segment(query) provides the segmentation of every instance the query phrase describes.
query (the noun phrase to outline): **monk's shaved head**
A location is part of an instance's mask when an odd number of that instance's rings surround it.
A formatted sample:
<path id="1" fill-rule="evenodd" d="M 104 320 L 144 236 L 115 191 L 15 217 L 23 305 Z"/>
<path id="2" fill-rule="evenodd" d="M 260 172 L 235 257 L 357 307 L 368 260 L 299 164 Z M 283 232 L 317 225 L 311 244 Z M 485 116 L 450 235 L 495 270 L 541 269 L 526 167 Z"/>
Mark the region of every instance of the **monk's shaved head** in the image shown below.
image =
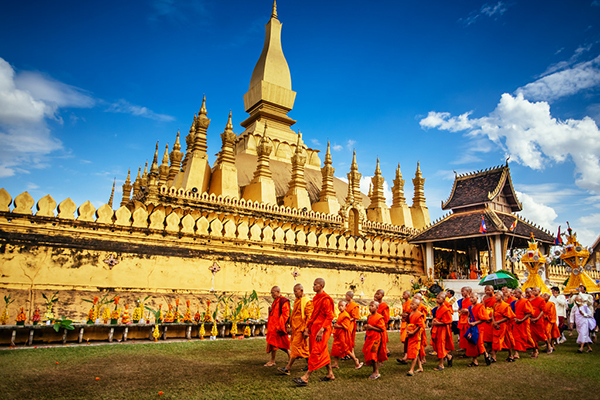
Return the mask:
<path id="1" fill-rule="evenodd" d="M 273 286 L 275 287 L 272 287 L 271 291 L 275 291 L 280 292 L 280 288 L 277 286 Z"/>
<path id="2" fill-rule="evenodd" d="M 413 298 L 414 299 L 416 299 L 420 301 L 423 297 L 422 294 L 418 293 L 416 293 Z"/>
<path id="3" fill-rule="evenodd" d="M 342 300 L 341 299 L 338 303 L 338 305 L 343 305 L 345 306 L 347 304 L 346 301 Z"/>
<path id="4" fill-rule="evenodd" d="M 317 283 L 323 287 L 324 289 L 325 285 L 325 280 L 322 278 L 317 278 L 316 280 L 315 278 L 315 283 Z"/>
<path id="5" fill-rule="evenodd" d="M 468 293 L 471 293 L 472 292 L 472 288 L 468 286 L 466 286 L 462 288 Z"/>
<path id="6" fill-rule="evenodd" d="M 370 306 L 372 304 L 376 306 L 377 308 L 380 304 L 380 303 L 374 300 L 370 302 Z"/>
<path id="7" fill-rule="evenodd" d="M 293 289 L 295 290 L 298 289 L 303 290 L 303 285 L 298 283 L 299 284 L 294 285 Z"/>
<path id="8" fill-rule="evenodd" d="M 515 288 L 517 289 L 514 289 L 513 293 L 515 294 L 520 293 L 518 294 L 522 294 L 522 290 L 519 288 Z"/>
<path id="9" fill-rule="evenodd" d="M 405 290 L 403 293 L 403 295 L 407 295 L 410 296 L 410 291 L 409 290 Z"/>
<path id="10" fill-rule="evenodd" d="M 382 289 L 378 289 L 377 292 L 379 292 L 383 295 L 385 295 L 385 291 Z"/>
<path id="11" fill-rule="evenodd" d="M 348 291 L 347 293 L 346 291 L 346 296 L 350 298 L 351 300 L 354 296 L 354 292 L 352 291 Z"/>

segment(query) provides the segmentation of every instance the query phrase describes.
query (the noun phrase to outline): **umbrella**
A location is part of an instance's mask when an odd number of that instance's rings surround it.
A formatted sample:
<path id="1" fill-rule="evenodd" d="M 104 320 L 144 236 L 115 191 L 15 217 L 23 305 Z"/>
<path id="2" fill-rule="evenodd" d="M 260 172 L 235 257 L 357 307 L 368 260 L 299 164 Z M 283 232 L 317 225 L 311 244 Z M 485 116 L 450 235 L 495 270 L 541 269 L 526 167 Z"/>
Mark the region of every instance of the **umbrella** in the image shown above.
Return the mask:
<path id="1" fill-rule="evenodd" d="M 479 283 L 480 286 L 484 286 L 489 285 L 493 286 L 496 289 L 506 285 L 512 282 L 518 282 L 515 278 L 507 274 L 502 272 L 497 272 L 499 273 L 490 274 L 484 277 Z"/>

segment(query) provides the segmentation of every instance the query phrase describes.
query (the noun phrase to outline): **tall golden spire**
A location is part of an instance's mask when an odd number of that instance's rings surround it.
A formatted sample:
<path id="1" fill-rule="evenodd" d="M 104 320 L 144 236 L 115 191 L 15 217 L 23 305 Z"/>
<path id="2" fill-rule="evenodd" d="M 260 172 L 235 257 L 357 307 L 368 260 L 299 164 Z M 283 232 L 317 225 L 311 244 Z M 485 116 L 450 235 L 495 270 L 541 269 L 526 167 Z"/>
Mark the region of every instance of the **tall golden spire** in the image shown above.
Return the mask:
<path id="1" fill-rule="evenodd" d="M 394 186 L 392 187 L 393 199 L 393 206 L 400 206 L 406 204 L 406 199 L 404 195 L 404 187 L 405 181 L 402 176 L 399 162 L 396 171 L 396 176 L 394 180 Z"/>
<path id="2" fill-rule="evenodd" d="M 392 224 L 400 226 L 413 227 L 411 212 L 410 208 L 406 203 L 406 199 L 404 196 L 404 185 L 405 181 L 402 177 L 400 166 L 399 163 L 396 170 L 396 176 L 393 182 L 394 186 L 392 187 L 393 203 L 390 209 L 391 220 Z"/>
<path id="3" fill-rule="evenodd" d="M 424 184 L 425 180 L 422 175 L 420 168 L 419 160 L 417 163 L 417 169 L 415 174 L 415 178 L 413 180 L 414 189 L 413 206 L 426 206 L 426 200 L 424 194 Z"/>
<path id="4" fill-rule="evenodd" d="M 107 204 L 112 208 L 113 206 L 113 201 L 115 188 L 116 182 L 116 178 L 115 176 L 113 183 L 111 194 L 109 200 Z"/>
<path id="5" fill-rule="evenodd" d="M 202 105 L 197 116 L 193 127 L 194 133 L 193 140 L 190 140 L 192 145 L 191 152 L 187 153 L 184 162 L 183 172 L 181 181 L 177 180 L 178 185 L 186 190 L 199 194 L 207 192 L 209 188 L 211 169 L 208 162 L 207 149 L 207 131 L 211 120 L 207 118 L 206 101 L 206 96 L 203 96 Z M 190 144 L 188 142 L 188 151 Z"/>
<path id="6" fill-rule="evenodd" d="M 139 193 L 141 189 L 142 185 L 141 170 L 141 165 L 138 170 L 138 172 L 135 182 L 134 180 L 133 189 L 132 198 L 135 198 Z"/>
<path id="7" fill-rule="evenodd" d="M 153 159 L 150 170 L 148 182 L 146 201 L 149 203 L 155 203 L 158 199 L 158 180 L 159 176 L 158 161 L 158 150 L 159 142 L 157 142 Z"/>
<path id="8" fill-rule="evenodd" d="M 319 202 L 313 203 L 312 208 L 315 211 L 327 214 L 337 214 L 340 209 L 340 205 L 333 187 L 333 178 L 335 170 L 332 166 L 332 160 L 329 141 L 328 140 L 326 153 L 323 167 L 321 168 L 322 182 L 321 190 L 319 194 Z"/>
<path id="9" fill-rule="evenodd" d="M 159 171 L 159 180 L 160 184 L 166 184 L 169 173 L 169 159 L 168 148 L 168 144 L 167 142 L 165 149 L 162 160 L 162 162 L 158 169 Z"/>
<path id="10" fill-rule="evenodd" d="M 273 18 L 277 19 L 277 9 L 276 0 L 274 0 L 273 3 L 272 13 L 271 18 Z"/>
<path id="11" fill-rule="evenodd" d="M 169 156 L 170 162 L 170 167 L 168 176 L 167 181 L 170 185 L 174 181 L 181 167 L 181 161 L 184 154 L 180 151 L 181 147 L 180 142 L 180 133 L 181 132 L 177 131 L 176 141 L 171 152 Z"/>
<path id="12" fill-rule="evenodd" d="M 130 177 L 130 170 L 129 168 L 127 177 L 122 187 L 123 194 L 122 199 L 120 206 L 124 206 L 125 205 L 129 202 L 132 188 Z"/>
<path id="13" fill-rule="evenodd" d="M 382 176 L 379 162 L 379 158 L 377 158 L 376 168 L 374 175 L 371 179 L 371 186 L 369 195 L 371 202 L 367 210 L 367 216 L 369 220 L 382 223 L 391 223 L 391 221 L 389 209 L 386 204 L 386 200 L 384 194 L 384 179 Z"/>
<path id="14" fill-rule="evenodd" d="M 270 155 L 273 150 L 273 144 L 267 133 L 267 124 L 266 124 L 260 141 L 256 149 L 258 157 L 257 164 L 257 168 L 251 181 L 244 189 L 243 198 L 247 200 L 257 201 L 263 203 L 277 204 L 275 186 L 270 169 Z"/>
<path id="15" fill-rule="evenodd" d="M 239 191 L 237 175 L 237 169 L 235 162 L 234 150 L 236 135 L 233 131 L 232 114 L 230 110 L 227 124 L 223 133 L 221 133 L 222 145 L 221 150 L 218 154 L 217 159 L 213 168 L 210 183 L 209 193 L 217 195 L 226 196 L 233 198 L 239 198 Z"/>
<path id="16" fill-rule="evenodd" d="M 143 173 L 141 179 L 141 184 L 142 188 L 143 188 L 147 187 L 148 183 L 148 162 L 146 159 L 146 161 Z"/>
<path id="17" fill-rule="evenodd" d="M 347 175 L 349 184 L 351 187 L 353 198 L 357 202 L 361 203 L 362 198 L 360 192 L 360 182 L 362 174 L 358 172 L 358 166 L 356 160 L 356 154 L 354 149 L 353 152 L 353 157 L 351 165 L 350 171 Z"/>
<path id="18" fill-rule="evenodd" d="M 306 162 L 306 155 L 303 154 L 302 134 L 298 131 L 298 137 L 295 154 L 292 157 L 292 173 L 291 180 L 289 184 L 289 188 L 284 198 L 284 205 L 289 207 L 301 209 L 307 208 L 307 210 L 311 208 L 310 198 L 306 189 L 306 182 L 304 174 L 304 169 Z"/>

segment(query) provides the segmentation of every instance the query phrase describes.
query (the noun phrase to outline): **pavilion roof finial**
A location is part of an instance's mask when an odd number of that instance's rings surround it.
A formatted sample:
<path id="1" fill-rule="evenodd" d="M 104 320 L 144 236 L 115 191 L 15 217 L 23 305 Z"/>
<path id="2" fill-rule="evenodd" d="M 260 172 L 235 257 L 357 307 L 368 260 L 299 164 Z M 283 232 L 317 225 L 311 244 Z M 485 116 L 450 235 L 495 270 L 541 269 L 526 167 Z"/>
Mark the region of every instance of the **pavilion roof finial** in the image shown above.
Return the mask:
<path id="1" fill-rule="evenodd" d="M 272 13 L 271 17 L 277 19 L 278 15 L 277 17 L 277 9 L 276 0 L 274 0 L 273 3 Z"/>

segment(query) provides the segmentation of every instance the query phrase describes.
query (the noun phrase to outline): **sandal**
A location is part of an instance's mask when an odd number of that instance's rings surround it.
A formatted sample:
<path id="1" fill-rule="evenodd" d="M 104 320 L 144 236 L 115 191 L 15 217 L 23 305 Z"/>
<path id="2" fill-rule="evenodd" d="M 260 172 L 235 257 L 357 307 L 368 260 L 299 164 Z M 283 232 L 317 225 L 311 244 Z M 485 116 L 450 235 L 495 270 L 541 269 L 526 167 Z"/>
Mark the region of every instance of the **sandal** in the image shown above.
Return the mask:
<path id="1" fill-rule="evenodd" d="M 491 365 L 491 358 L 488 353 L 487 355 L 486 353 L 485 357 L 485 361 L 487 366 Z"/>
<path id="2" fill-rule="evenodd" d="M 443 371 L 446 369 L 444 368 L 437 367 L 432 369 L 435 371 Z"/>
<path id="3" fill-rule="evenodd" d="M 375 380 L 379 378 L 380 378 L 380 374 L 373 374 L 369 376 L 368 379 L 371 380 Z"/>
<path id="4" fill-rule="evenodd" d="M 407 376 L 413 376 L 416 374 L 413 372 L 409 372 L 411 371 L 407 372 Z"/>
<path id="5" fill-rule="evenodd" d="M 292 382 L 296 383 L 297 386 L 307 386 L 308 382 L 305 381 L 300 378 L 296 378 L 292 380 L 294 381 Z"/>
<path id="6" fill-rule="evenodd" d="M 277 370 L 282 374 L 290 376 L 288 375 L 290 375 L 290 371 L 285 367 L 279 367 Z"/>
<path id="7" fill-rule="evenodd" d="M 472 362 L 466 366 L 471 367 L 477 367 L 480 365 L 478 364 L 474 364 L 476 363 Z"/>
<path id="8" fill-rule="evenodd" d="M 333 381 L 336 379 L 334 378 L 330 378 L 327 376 L 320 378 L 321 383 L 322 382 L 326 382 Z"/>
<path id="9" fill-rule="evenodd" d="M 408 364 L 408 362 L 402 359 L 397 358 L 399 359 L 396 360 L 399 364 L 406 365 Z"/>
<path id="10" fill-rule="evenodd" d="M 452 357 L 448 359 L 448 367 L 452 367 L 453 365 L 453 357 L 454 359 L 453 355 Z"/>

